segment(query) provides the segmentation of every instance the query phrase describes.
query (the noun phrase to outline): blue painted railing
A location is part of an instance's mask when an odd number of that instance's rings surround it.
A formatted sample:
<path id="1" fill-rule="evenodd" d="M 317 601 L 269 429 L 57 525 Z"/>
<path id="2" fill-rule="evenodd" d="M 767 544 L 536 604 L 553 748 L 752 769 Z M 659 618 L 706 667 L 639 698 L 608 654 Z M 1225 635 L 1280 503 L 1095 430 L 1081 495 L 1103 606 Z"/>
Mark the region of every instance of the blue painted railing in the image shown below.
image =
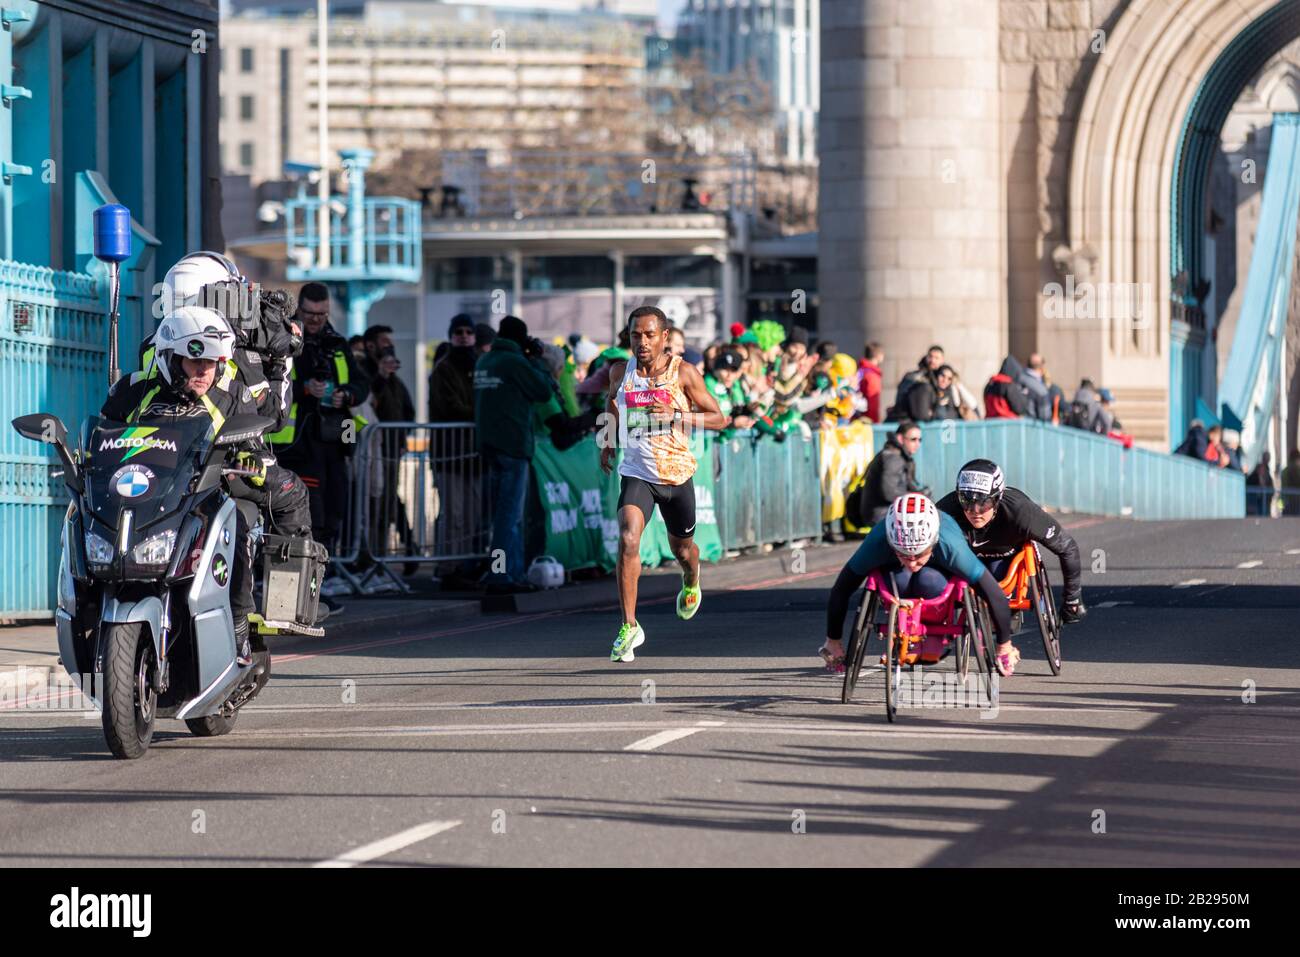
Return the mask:
<path id="1" fill-rule="evenodd" d="M 917 463 L 917 479 L 940 497 L 952 488 L 960 466 L 972 458 L 990 458 L 1002 467 L 1009 482 L 1046 507 L 1064 511 L 1152 520 L 1227 518 L 1245 517 L 1245 475 L 1177 456 L 1137 448 L 1125 449 L 1119 442 L 1086 432 L 1025 419 L 925 424 Z M 892 429 L 878 426 L 872 434 L 875 452 L 881 448 Z"/>
<path id="2" fill-rule="evenodd" d="M 1280 354 L 1285 333 L 1296 238 L 1297 215 L 1300 211 L 1300 113 L 1275 114 L 1259 219 L 1241 310 L 1220 392 L 1223 424 L 1240 429 L 1243 457 L 1248 466 L 1257 462 L 1266 446 L 1282 373 Z"/>
<path id="3" fill-rule="evenodd" d="M 288 200 L 286 204 L 287 247 L 291 260 L 286 274 L 291 281 L 315 280 L 322 281 L 374 280 L 409 282 L 418 280 L 421 266 L 421 211 L 419 202 L 393 198 L 368 198 L 364 200 L 364 229 L 363 250 L 359 261 L 354 261 L 349 212 L 335 208 L 331 210 L 330 240 L 331 266 L 327 271 L 313 265 L 320 242 L 318 225 L 320 204 L 317 198 Z M 301 254 L 307 264 L 305 268 L 293 259 Z"/>
<path id="4" fill-rule="evenodd" d="M 0 620 L 50 616 L 54 601 L 61 523 L 68 496 L 60 479 L 52 475 L 56 459 L 45 447 L 20 436 L 8 424 L 15 416 L 42 410 L 60 416 L 73 434 L 86 414 L 100 407 L 106 390 L 107 330 L 100 285 L 90 276 L 0 259 L 0 562 Z"/>

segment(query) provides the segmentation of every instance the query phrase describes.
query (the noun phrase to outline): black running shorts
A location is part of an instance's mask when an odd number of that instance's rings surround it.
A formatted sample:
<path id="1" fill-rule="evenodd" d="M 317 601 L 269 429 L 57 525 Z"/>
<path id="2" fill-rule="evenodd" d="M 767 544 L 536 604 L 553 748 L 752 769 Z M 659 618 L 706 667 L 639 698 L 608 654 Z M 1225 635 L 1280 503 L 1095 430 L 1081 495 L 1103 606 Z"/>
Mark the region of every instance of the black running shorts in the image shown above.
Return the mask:
<path id="1" fill-rule="evenodd" d="M 692 538 L 696 524 L 696 508 L 693 478 L 680 485 L 654 484 L 641 479 L 622 476 L 618 506 L 620 510 L 625 506 L 634 506 L 640 509 L 648 525 L 657 504 L 670 536 L 681 539 Z"/>

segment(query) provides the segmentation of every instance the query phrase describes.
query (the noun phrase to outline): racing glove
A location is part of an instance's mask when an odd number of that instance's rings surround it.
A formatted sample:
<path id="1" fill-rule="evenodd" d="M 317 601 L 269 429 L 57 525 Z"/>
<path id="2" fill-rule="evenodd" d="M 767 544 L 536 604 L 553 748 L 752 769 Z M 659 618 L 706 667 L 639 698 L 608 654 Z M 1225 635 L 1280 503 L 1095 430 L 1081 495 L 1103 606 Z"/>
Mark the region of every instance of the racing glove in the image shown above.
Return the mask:
<path id="1" fill-rule="evenodd" d="M 243 477 L 255 487 L 261 488 L 264 484 L 266 476 L 266 464 L 256 453 L 244 451 L 236 453 L 235 460 L 238 468 L 256 473 Z"/>

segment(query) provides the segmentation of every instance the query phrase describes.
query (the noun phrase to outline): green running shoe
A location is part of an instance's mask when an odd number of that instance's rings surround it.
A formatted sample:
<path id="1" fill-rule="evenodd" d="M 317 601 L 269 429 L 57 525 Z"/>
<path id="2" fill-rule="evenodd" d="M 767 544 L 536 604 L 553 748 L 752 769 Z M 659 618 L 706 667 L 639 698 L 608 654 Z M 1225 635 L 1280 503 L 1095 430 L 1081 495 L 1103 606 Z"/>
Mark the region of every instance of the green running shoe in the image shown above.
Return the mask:
<path id="1" fill-rule="evenodd" d="M 693 586 L 688 586 L 684 584 L 677 598 L 676 605 L 676 613 L 680 619 L 689 620 L 697 613 L 702 599 L 702 591 L 698 582 Z"/>
<path id="2" fill-rule="evenodd" d="M 632 662 L 635 658 L 634 649 L 644 643 L 645 639 L 644 631 L 639 624 L 629 624 L 625 623 L 621 626 L 619 634 L 613 645 L 610 655 L 610 661 Z"/>

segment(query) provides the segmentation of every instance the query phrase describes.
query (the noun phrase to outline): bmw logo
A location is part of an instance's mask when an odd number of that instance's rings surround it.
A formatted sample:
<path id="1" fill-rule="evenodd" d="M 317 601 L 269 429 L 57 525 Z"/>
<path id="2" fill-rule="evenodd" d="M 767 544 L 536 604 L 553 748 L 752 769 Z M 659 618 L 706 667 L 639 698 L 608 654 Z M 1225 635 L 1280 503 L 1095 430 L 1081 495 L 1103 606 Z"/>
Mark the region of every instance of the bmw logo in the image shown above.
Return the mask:
<path id="1" fill-rule="evenodd" d="M 118 496 L 128 499 L 134 499 L 146 495 L 151 489 L 155 474 L 145 466 L 132 464 L 119 469 L 111 478 L 114 490 Z"/>

